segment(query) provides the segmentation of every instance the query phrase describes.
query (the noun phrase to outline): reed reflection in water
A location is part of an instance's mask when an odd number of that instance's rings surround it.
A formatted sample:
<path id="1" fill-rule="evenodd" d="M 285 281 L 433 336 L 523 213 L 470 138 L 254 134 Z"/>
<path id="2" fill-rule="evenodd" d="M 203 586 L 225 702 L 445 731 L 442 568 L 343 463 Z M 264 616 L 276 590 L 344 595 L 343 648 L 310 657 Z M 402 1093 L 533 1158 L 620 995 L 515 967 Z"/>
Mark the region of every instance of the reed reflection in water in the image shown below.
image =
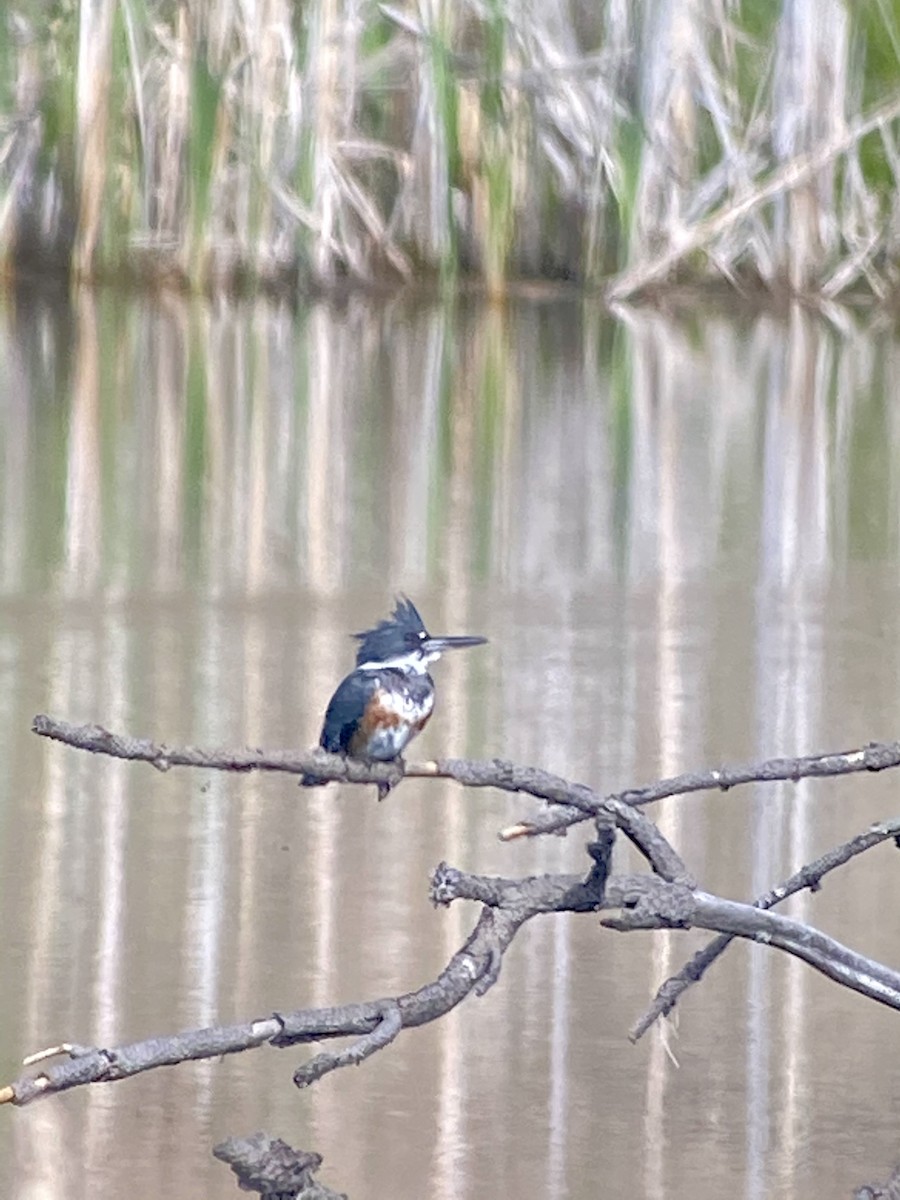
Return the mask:
<path id="1" fill-rule="evenodd" d="M 612 789 L 707 763 L 850 746 L 898 729 L 898 418 L 888 385 L 898 375 L 898 347 L 887 332 L 838 332 L 797 310 L 784 322 L 703 314 L 675 324 L 649 312 L 624 312 L 616 323 L 588 303 L 316 306 L 305 310 L 131 302 L 82 294 L 73 309 L 9 303 L 0 319 L 0 743 L 1 1077 L 14 1078 L 21 1054 L 66 1038 L 102 1044 L 283 1009 L 398 993 L 433 977 L 469 930 L 472 910 L 431 911 L 427 875 L 441 858 L 476 872 L 521 873 L 583 866 L 583 835 L 502 847 L 494 831 L 530 810 L 523 800 L 407 782 L 383 806 L 349 789 L 299 793 L 289 780 L 158 773 L 41 744 L 26 731 L 37 710 L 175 741 L 296 747 L 314 741 L 325 699 L 353 657 L 346 635 L 384 613 L 394 590 L 408 590 L 434 629 L 487 633 L 486 651 L 439 664 L 437 715 L 419 744 L 422 753 L 513 757 Z M 887 1171 L 898 1149 L 892 1121 L 894 1017 L 759 948 L 736 947 L 682 1007 L 675 1066 L 658 1036 L 631 1048 L 624 1034 L 656 985 L 699 941 L 691 935 L 612 936 L 587 917 L 536 922 L 518 937 L 496 989 L 366 1063 L 295 1095 L 290 1053 L 259 1052 L 60 1097 L 0 1120 L 0 1193 L 29 1199 L 226 1195 L 231 1182 L 208 1152 L 213 1141 L 261 1127 L 326 1155 L 325 1181 L 353 1196 L 598 1195 L 692 1196 L 834 1194 Z M 749 896 L 892 809 L 889 778 L 769 789 L 666 803 L 660 819 L 709 889 Z M 899 884 L 891 852 L 884 849 L 793 908 L 863 951 L 892 961 Z"/>

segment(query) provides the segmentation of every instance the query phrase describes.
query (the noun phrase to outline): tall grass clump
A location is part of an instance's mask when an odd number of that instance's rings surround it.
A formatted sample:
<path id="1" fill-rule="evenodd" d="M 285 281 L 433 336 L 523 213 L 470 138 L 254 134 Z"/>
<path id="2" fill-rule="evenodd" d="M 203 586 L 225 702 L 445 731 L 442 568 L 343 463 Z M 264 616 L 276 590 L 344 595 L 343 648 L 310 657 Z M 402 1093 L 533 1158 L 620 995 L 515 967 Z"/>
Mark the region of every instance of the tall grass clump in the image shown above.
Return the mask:
<path id="1" fill-rule="evenodd" d="M 498 295 L 515 279 L 560 280 L 607 288 L 613 300 L 675 284 L 714 281 L 831 299 L 852 293 L 887 298 L 896 292 L 900 226 L 900 4 L 895 0 L 683 0 L 249 0 L 10 0 L 0 41 L 0 264 L 9 275 L 40 269 L 87 279 L 121 275 L 191 289 L 381 285 L 428 279 L 448 285 L 473 276 Z"/>

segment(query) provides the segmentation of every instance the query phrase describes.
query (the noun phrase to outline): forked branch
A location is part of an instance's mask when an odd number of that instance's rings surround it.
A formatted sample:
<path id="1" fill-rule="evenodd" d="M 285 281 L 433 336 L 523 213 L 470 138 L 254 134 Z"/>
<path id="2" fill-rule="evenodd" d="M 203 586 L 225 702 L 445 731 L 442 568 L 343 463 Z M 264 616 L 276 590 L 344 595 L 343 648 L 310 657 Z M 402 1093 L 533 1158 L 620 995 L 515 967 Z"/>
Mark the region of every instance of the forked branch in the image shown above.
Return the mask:
<path id="1" fill-rule="evenodd" d="M 294 1071 L 295 1085 L 305 1088 L 337 1068 L 358 1063 L 392 1043 L 402 1030 L 437 1020 L 470 995 L 483 995 L 498 979 L 504 955 L 521 926 L 536 915 L 616 909 L 618 915 L 604 918 L 601 924 L 616 930 L 702 928 L 771 945 L 802 959 L 838 983 L 900 1011 L 900 973 L 854 952 L 815 928 L 756 907 L 712 896 L 685 882 L 667 880 L 656 874 L 609 876 L 609 866 L 614 834 L 604 825 L 588 848 L 593 861 L 588 875 L 560 874 L 518 879 L 475 875 L 441 864 L 432 877 L 431 900 L 443 906 L 460 899 L 478 902 L 482 907 L 472 932 L 436 979 L 404 995 L 336 1007 L 273 1013 L 241 1024 L 187 1031 L 114 1048 L 89 1048 L 68 1043 L 31 1059 L 36 1064 L 57 1053 L 66 1059 L 0 1089 L 0 1103 L 27 1104 L 35 1099 L 89 1083 L 117 1081 L 161 1066 L 236 1053 L 266 1045 L 280 1048 L 347 1037 L 355 1039 L 349 1047 L 335 1053 L 320 1053 Z M 777 891 L 781 900 L 800 886 L 815 888 L 824 874 L 896 833 L 899 821 L 864 834 L 803 869 Z"/>
<path id="2" fill-rule="evenodd" d="M 273 1013 L 240 1024 L 187 1031 L 112 1048 L 86 1047 L 68 1043 L 30 1058 L 33 1064 L 57 1053 L 66 1059 L 0 1089 L 0 1102 L 24 1105 L 36 1099 L 86 1084 L 121 1080 L 158 1067 L 241 1052 L 265 1045 L 281 1048 L 345 1037 L 356 1039 L 350 1047 L 338 1053 L 318 1055 L 294 1072 L 296 1086 L 306 1087 L 334 1069 L 359 1062 L 392 1042 L 402 1029 L 422 1025 L 442 1017 L 470 994 L 483 995 L 497 980 L 505 952 L 523 923 L 543 912 L 596 910 L 601 903 L 613 840 L 612 832 L 604 829 L 592 849 L 593 864 L 587 876 L 551 876 L 530 880 L 497 880 L 465 876 L 442 863 L 433 875 L 431 892 L 433 903 L 445 905 L 464 894 L 459 881 L 480 878 L 482 909 L 470 935 L 436 979 L 405 995 L 335 1007 Z"/>
<path id="3" fill-rule="evenodd" d="M 60 1053 L 65 1058 L 0 1090 L 0 1102 L 20 1104 L 86 1083 L 121 1079 L 164 1065 L 234 1053 L 266 1045 L 280 1047 L 352 1037 L 345 1049 L 317 1055 L 295 1071 L 295 1083 L 304 1088 L 338 1067 L 358 1063 L 392 1043 L 402 1030 L 438 1019 L 471 994 L 481 995 L 497 981 L 505 953 L 523 924 L 539 914 L 617 910 L 601 922 L 612 929 L 704 928 L 720 934 L 664 986 L 631 1035 L 636 1038 L 666 1012 L 736 936 L 766 943 L 800 958 L 835 981 L 900 1011 L 900 972 L 862 956 L 815 928 L 767 911 L 802 888 L 817 889 L 824 875 L 883 841 L 900 838 L 900 819 L 877 825 L 817 859 L 752 904 L 737 903 L 701 891 L 676 850 L 639 806 L 662 798 L 710 788 L 725 790 L 745 783 L 841 775 L 900 766 L 900 744 L 870 745 L 857 750 L 684 775 L 643 788 L 606 796 L 546 772 L 501 761 L 444 760 L 422 763 L 370 764 L 314 751 L 303 754 L 259 750 L 219 751 L 170 746 L 116 734 L 97 726 L 75 726 L 42 715 L 34 719 L 34 731 L 78 748 L 150 763 L 162 770 L 177 765 L 228 770 L 273 770 L 357 784 L 396 782 L 401 778 L 451 778 L 467 787 L 491 787 L 528 794 L 546 805 L 536 821 L 515 826 L 517 833 L 552 832 L 593 818 L 597 835 L 588 848 L 593 863 L 586 875 L 546 875 L 523 879 L 471 875 L 441 863 L 432 878 L 431 901 L 442 906 L 463 898 L 482 906 L 472 932 L 436 979 L 406 994 L 338 1007 L 275 1013 L 237 1025 L 190 1031 L 114 1048 L 86 1048 L 71 1043 L 31 1057 L 32 1066 Z M 654 874 L 609 876 L 610 856 L 616 832 L 624 834 L 646 859 Z"/>
<path id="4" fill-rule="evenodd" d="M 886 841 L 893 840 L 900 845 L 900 818 L 878 824 L 800 868 L 790 879 L 765 893 L 754 901 L 754 906 L 767 911 L 790 896 L 808 888 L 812 892 L 818 891 L 825 875 L 869 849 Z M 652 1004 L 629 1031 L 629 1038 L 635 1043 L 661 1017 L 668 1015 L 688 988 L 701 980 L 707 969 L 722 955 L 736 935 L 732 933 L 722 933 L 698 951 L 683 967 L 660 986 Z"/>

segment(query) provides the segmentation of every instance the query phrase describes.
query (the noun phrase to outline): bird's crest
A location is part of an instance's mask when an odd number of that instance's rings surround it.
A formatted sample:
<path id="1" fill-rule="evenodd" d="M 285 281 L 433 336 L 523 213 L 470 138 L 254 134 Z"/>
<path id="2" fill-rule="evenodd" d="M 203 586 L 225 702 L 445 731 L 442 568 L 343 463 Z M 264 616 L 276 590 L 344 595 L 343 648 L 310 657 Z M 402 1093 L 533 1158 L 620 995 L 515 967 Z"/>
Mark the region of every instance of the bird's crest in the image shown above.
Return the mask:
<path id="1" fill-rule="evenodd" d="M 429 636 L 417 608 L 407 596 L 399 595 L 391 616 L 381 621 L 373 628 L 352 635 L 360 642 L 356 657 L 357 666 L 372 662 L 382 662 L 411 653 Z"/>

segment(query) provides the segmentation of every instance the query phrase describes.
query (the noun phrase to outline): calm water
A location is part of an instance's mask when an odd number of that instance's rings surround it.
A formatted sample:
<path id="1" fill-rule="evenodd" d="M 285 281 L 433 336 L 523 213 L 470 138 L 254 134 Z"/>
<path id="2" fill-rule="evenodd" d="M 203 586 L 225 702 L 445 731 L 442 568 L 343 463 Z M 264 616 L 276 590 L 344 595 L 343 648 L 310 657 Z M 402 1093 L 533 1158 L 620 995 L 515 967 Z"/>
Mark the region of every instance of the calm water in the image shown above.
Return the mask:
<path id="1" fill-rule="evenodd" d="M 347 634 L 382 616 L 397 589 L 411 593 L 435 631 L 487 633 L 491 645 L 438 665 L 439 709 L 419 747 L 425 755 L 511 756 L 611 789 L 725 761 L 848 747 L 900 731 L 900 404 L 900 345 L 886 332 L 828 327 L 805 316 L 737 322 L 709 313 L 679 324 L 636 312 L 615 323 L 586 304 L 316 307 L 305 311 L 147 304 L 109 296 L 64 310 L 6 302 L 0 323 L 0 1083 L 16 1077 L 23 1054 L 64 1039 L 104 1045 L 176 1029 L 400 992 L 433 977 L 474 923 L 474 908 L 434 911 L 427 902 L 428 873 L 441 858 L 470 870 L 511 874 L 583 867 L 583 835 L 502 846 L 495 831 L 533 810 L 527 800 L 411 781 L 378 806 L 370 789 L 302 792 L 288 778 L 239 778 L 105 761 L 39 741 L 28 730 L 37 710 L 174 741 L 278 747 L 311 745 L 332 686 L 353 661 Z M 311 1050 L 267 1051 L 167 1070 L 0 1113 L 0 1195 L 18 1200 L 184 1200 L 233 1194 L 229 1172 L 208 1153 L 214 1141 L 261 1128 L 326 1156 L 322 1179 L 357 1200 L 516 1198 L 844 1196 L 900 1159 L 900 1021 L 765 948 L 735 946 L 681 1005 L 677 1030 L 631 1047 L 625 1034 L 661 979 L 703 939 L 691 934 L 611 934 L 584 916 L 536 921 L 517 938 L 495 989 L 369 1061 L 298 1094 L 290 1073 Z M 659 817 L 707 888 L 746 898 L 877 819 L 897 814 L 896 779 L 877 777 L 668 801 Z M 897 964 L 900 892 L 897 850 L 881 847 L 792 908 L 856 947 Z"/>

